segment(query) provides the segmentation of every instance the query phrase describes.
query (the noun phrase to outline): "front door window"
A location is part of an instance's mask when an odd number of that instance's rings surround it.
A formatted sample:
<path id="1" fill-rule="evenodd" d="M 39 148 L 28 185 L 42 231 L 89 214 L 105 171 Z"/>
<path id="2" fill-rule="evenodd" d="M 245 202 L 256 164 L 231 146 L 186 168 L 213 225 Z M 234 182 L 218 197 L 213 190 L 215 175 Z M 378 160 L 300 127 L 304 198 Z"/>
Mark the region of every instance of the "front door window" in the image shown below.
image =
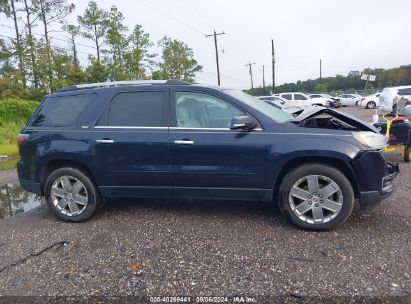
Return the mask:
<path id="1" fill-rule="evenodd" d="M 186 128 L 229 128 L 232 118 L 244 114 L 244 112 L 226 101 L 211 95 L 201 93 L 181 92 L 176 92 L 176 126 Z"/>

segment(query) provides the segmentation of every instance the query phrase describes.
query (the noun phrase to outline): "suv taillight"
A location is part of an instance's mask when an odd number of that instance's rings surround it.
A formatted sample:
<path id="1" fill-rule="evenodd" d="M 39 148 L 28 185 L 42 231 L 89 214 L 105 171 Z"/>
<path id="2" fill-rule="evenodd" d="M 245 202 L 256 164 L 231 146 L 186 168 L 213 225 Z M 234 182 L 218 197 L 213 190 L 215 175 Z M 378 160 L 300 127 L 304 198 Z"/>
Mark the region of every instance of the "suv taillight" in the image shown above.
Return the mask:
<path id="1" fill-rule="evenodd" d="M 17 144 L 18 146 L 22 144 L 27 141 L 27 140 L 29 136 L 28 134 L 19 134 L 17 137 Z"/>
<path id="2" fill-rule="evenodd" d="M 410 106 L 411 104 L 411 100 L 406 100 L 405 105 L 406 106 Z"/>

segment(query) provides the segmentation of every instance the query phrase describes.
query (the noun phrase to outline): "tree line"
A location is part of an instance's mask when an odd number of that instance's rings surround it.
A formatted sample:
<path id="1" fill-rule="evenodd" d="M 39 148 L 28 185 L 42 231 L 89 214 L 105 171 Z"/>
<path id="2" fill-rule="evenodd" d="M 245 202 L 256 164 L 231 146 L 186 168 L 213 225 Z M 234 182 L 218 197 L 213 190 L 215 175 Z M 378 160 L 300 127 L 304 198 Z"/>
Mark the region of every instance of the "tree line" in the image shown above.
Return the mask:
<path id="1" fill-rule="evenodd" d="M 154 44 L 149 35 L 138 23 L 131 30 L 125 25 L 123 13 L 114 5 L 107 11 L 100 7 L 93 1 L 89 2 L 84 12 L 80 14 L 74 24 L 67 21 L 67 17 L 75 11 L 75 5 L 64 0 L 0 0 L 0 12 L 13 21 L 13 36 L 0 35 L 0 98 L 13 97 L 28 99 L 40 99 L 47 93 L 66 85 L 82 83 L 142 79 L 181 79 L 192 83 L 195 73 L 202 70 L 202 66 L 195 60 L 193 50 L 184 42 L 164 36 L 157 44 L 161 50 L 161 55 L 151 51 Z M 93 54 L 89 54 L 87 64 L 81 64 L 79 58 L 79 46 L 88 46 L 78 43 L 79 37 L 84 37 L 94 49 Z M 64 39 L 52 36 L 56 29 L 65 33 L 69 38 Z M 52 43 L 53 39 L 64 43 L 65 47 L 58 47 Z M 36 27 L 42 28 L 42 35 L 34 32 Z"/>
<path id="2" fill-rule="evenodd" d="M 346 76 L 338 75 L 334 77 L 329 77 L 303 81 L 298 81 L 295 83 L 286 83 L 275 87 L 275 93 L 292 92 L 304 92 L 308 93 L 317 92 L 352 92 L 364 90 L 366 81 L 361 79 L 360 75 L 351 76 L 350 74 Z M 364 69 L 363 73 L 376 75 L 376 82 L 368 82 L 367 86 L 367 90 L 381 90 L 385 87 L 407 85 L 411 85 L 411 65 L 404 65 L 396 68 L 386 69 L 379 68 L 375 69 Z M 259 96 L 269 94 L 273 88 L 266 86 L 265 88 L 261 87 L 253 90 L 249 90 L 250 93 Z"/>

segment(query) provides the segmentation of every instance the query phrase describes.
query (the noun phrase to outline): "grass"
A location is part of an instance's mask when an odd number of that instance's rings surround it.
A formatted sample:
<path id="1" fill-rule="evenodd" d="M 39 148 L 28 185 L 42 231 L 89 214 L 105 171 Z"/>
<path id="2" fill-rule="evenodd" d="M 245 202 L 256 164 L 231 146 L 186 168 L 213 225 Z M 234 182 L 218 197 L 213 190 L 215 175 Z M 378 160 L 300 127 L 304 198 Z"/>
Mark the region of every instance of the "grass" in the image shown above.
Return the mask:
<path id="1" fill-rule="evenodd" d="M 0 155 L 5 155 L 10 157 L 17 156 L 18 154 L 18 148 L 16 143 L 16 139 L 21 127 L 16 125 L 13 123 L 3 123 L 0 127 Z"/>
<path id="2" fill-rule="evenodd" d="M 21 129 L 25 124 L 31 114 L 37 106 L 39 102 L 7 98 L 0 100 L 0 155 L 5 155 L 10 157 L 14 157 L 18 155 L 18 148 L 16 144 L 16 139 Z"/>
<path id="3" fill-rule="evenodd" d="M 5 155 L 11 157 L 17 156 L 18 154 L 18 148 L 16 144 L 17 143 L 11 144 L 6 143 L 4 144 L 0 144 L 0 155 Z"/>
<path id="4" fill-rule="evenodd" d="M 9 159 L 4 161 L 0 161 L 0 171 L 2 170 L 6 170 L 15 168 L 17 164 L 18 159 L 14 158 L 13 159 Z"/>

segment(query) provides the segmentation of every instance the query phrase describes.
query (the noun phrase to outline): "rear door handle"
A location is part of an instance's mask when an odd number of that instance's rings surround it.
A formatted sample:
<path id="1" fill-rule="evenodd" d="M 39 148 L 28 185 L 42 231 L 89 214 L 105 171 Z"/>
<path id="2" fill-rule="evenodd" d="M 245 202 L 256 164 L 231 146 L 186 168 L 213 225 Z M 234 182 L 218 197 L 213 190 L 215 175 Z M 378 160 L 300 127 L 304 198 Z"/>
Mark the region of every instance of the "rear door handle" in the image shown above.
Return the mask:
<path id="1" fill-rule="evenodd" d="M 193 145 L 194 143 L 194 141 L 188 140 L 176 140 L 175 139 L 174 144 L 185 145 Z"/>
<path id="2" fill-rule="evenodd" d="M 109 144 L 114 143 L 114 140 L 108 139 L 100 139 L 96 140 L 96 144 L 97 143 Z"/>

